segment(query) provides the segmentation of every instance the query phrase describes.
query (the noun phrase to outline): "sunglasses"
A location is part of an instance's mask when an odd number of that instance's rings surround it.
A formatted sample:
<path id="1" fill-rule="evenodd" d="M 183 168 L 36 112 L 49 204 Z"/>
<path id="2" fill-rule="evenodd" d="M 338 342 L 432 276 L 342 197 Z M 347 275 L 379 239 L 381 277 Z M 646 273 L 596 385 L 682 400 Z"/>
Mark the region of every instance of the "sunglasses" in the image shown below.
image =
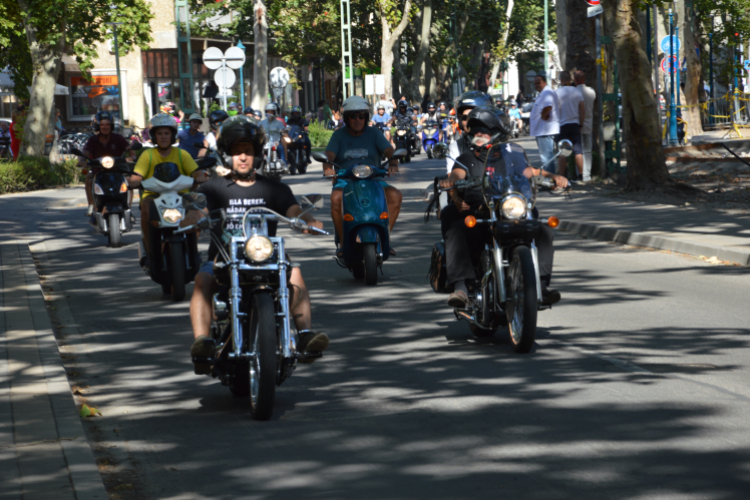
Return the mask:
<path id="1" fill-rule="evenodd" d="M 348 115 L 350 119 L 363 120 L 367 117 L 366 116 L 364 113 L 352 113 Z"/>

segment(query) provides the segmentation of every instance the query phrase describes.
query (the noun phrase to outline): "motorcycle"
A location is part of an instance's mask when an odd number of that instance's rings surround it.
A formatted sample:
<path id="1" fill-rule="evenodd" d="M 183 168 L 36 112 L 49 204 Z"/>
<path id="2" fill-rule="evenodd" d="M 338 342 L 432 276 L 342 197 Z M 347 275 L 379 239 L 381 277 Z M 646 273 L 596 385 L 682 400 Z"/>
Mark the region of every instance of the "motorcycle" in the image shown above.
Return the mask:
<path id="1" fill-rule="evenodd" d="M 249 397 L 251 414 L 255 420 L 267 420 L 272 416 L 276 385 L 282 384 L 294 371 L 297 361 L 316 356 L 296 351 L 297 341 L 290 315 L 288 279 L 292 264 L 287 260 L 284 237 L 268 237 L 268 222 L 275 221 L 289 223 L 293 229 L 310 230 L 323 234 L 328 232 L 308 226 L 299 218 L 290 219 L 264 207 L 258 207 L 241 214 L 226 215 L 222 209 L 214 211 L 194 225 L 174 231 L 178 235 L 197 229 L 206 230 L 217 224 L 223 224 L 221 235 L 210 231 L 212 241 L 218 250 L 218 255 L 214 268 L 216 279 L 226 289 L 213 295 L 213 318 L 209 342 L 214 353 L 211 358 L 193 358 L 193 364 L 210 365 L 210 375 L 221 380 L 236 397 Z M 324 201 L 322 195 L 309 195 L 300 199 L 305 212 L 313 208 L 322 208 Z"/>
<path id="2" fill-rule="evenodd" d="M 143 243 L 139 241 L 139 260 L 146 274 L 155 282 L 161 285 L 163 293 L 172 295 L 172 299 L 177 303 L 185 298 L 185 288 L 195 277 L 200 266 L 200 260 L 197 244 L 197 235 L 177 231 L 188 210 L 202 210 L 205 206 L 205 198 L 202 194 L 180 192 L 192 187 L 194 183 L 193 177 L 181 174 L 176 164 L 168 162 L 155 165 L 153 176 L 140 182 L 143 189 L 159 194 L 154 199 L 155 210 L 150 211 L 151 224 L 154 228 L 153 233 L 144 236 L 150 238 L 151 254 L 147 256 Z M 198 162 L 199 168 L 208 169 L 216 165 L 216 159 L 206 157 Z"/>
<path id="3" fill-rule="evenodd" d="M 305 143 L 304 139 L 307 134 L 303 127 L 296 125 L 292 125 L 288 130 L 288 135 L 283 138 L 287 146 L 287 151 L 289 163 L 289 171 L 292 176 L 297 173 L 302 174 L 306 173 L 308 163 L 305 148 Z"/>
<path id="4" fill-rule="evenodd" d="M 394 138 L 395 145 L 397 150 L 402 149 L 406 150 L 406 155 L 399 158 L 400 163 L 409 163 L 411 160 L 411 138 L 412 132 L 410 123 L 398 123 L 395 137 Z"/>
<path id="5" fill-rule="evenodd" d="M 282 137 L 282 129 L 280 123 L 278 128 L 272 128 L 267 131 L 268 139 L 264 147 L 263 155 L 265 160 L 264 164 L 260 170 L 261 175 L 274 179 L 281 179 L 282 176 L 290 173 L 287 162 L 281 159 L 279 153 L 279 149 L 283 147 L 281 143 Z"/>
<path id="6" fill-rule="evenodd" d="M 340 242 L 344 258 L 336 258 L 339 265 L 350 270 L 355 279 L 364 279 L 368 286 L 376 285 L 378 280 L 377 271 L 388 258 L 390 254 L 389 237 L 390 233 L 388 208 L 384 189 L 377 180 L 388 174 L 387 160 L 378 167 L 361 164 L 344 169 L 335 164 L 336 177 L 353 180 L 343 188 L 343 233 Z M 317 161 L 331 163 L 324 154 L 317 152 L 312 155 Z M 399 158 L 408 155 L 408 150 L 398 149 L 393 153 L 393 158 Z"/>
<path id="7" fill-rule="evenodd" d="M 87 160 L 87 165 L 94 174 L 93 190 L 94 210 L 93 216 L 89 221 L 98 233 L 108 236 L 108 246 L 115 248 L 120 247 L 122 243 L 122 234 L 132 230 L 132 220 L 131 211 L 128 204 L 128 195 L 129 185 L 126 177 L 131 175 L 134 165 L 123 158 L 104 157 L 99 159 Z M 83 153 L 75 147 L 70 147 L 70 154 L 83 157 Z"/>
<path id="8" fill-rule="evenodd" d="M 422 130 L 422 144 L 429 160 L 433 158 L 433 148 L 439 141 L 440 131 L 438 121 L 433 120 L 426 121 Z"/>
<path id="9" fill-rule="evenodd" d="M 471 178 L 456 182 L 452 188 L 438 188 L 439 177 L 433 182 L 436 194 L 454 189 L 463 190 L 481 186 L 485 206 L 479 212 L 483 217 L 467 216 L 464 222 L 466 226 L 482 233 L 484 248 L 475 264 L 476 280 L 467 284 L 469 301 L 465 308 L 454 308 L 456 319 L 468 321 L 472 333 L 478 337 L 491 337 L 499 327 L 507 326 L 511 343 L 515 352 L 528 353 L 534 345 L 537 319 L 537 312 L 551 307 L 541 304 L 542 296 L 537 249 L 535 242 L 543 223 L 554 229 L 560 223 L 556 217 L 535 218 L 533 214 L 536 194 L 528 179 L 522 176 L 505 176 L 485 168 L 486 173 L 483 177 Z M 434 245 L 430 277 L 435 292 L 452 292 L 446 284 L 445 253 L 444 242 Z M 512 153 L 505 154 L 505 143 L 493 147 L 488 157 L 497 152 L 503 154 L 506 164 L 515 160 Z M 569 141 L 561 141 L 559 154 L 567 156 L 573 151 Z M 550 189 L 555 186 L 543 178 L 537 184 L 537 188 Z"/>

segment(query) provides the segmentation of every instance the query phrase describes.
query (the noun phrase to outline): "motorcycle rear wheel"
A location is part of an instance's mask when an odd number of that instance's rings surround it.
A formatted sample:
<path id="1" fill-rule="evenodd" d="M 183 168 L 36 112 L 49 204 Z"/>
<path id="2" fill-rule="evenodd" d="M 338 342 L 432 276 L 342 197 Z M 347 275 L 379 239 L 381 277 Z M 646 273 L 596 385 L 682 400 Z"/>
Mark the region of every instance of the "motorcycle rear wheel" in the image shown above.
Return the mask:
<path id="1" fill-rule="evenodd" d="M 117 248 L 121 246 L 121 242 L 120 221 L 119 216 L 115 213 L 110 213 L 108 216 L 108 232 L 109 246 L 113 248 Z"/>
<path id="2" fill-rule="evenodd" d="M 173 302 L 179 302 L 185 299 L 185 256 L 183 252 L 183 248 L 181 244 L 169 244 L 171 272 L 171 289 Z"/>
<path id="3" fill-rule="evenodd" d="M 519 246 L 514 251 L 508 272 L 509 279 L 508 288 L 508 300 L 506 309 L 511 343 L 515 352 L 520 353 L 528 353 L 534 346 L 537 317 L 537 295 L 535 271 L 530 249 L 524 246 Z"/>
<path id="4" fill-rule="evenodd" d="M 275 395 L 277 364 L 278 360 L 276 354 L 276 329 L 274 301 L 268 293 L 259 292 L 253 296 L 250 313 L 248 336 L 248 346 L 251 346 L 253 355 L 250 359 L 249 368 L 250 407 L 253 418 L 257 420 L 268 420 L 272 414 Z"/>
<path id="5" fill-rule="evenodd" d="M 364 261 L 364 277 L 366 285 L 373 286 L 377 284 L 378 278 L 377 272 L 378 268 L 377 260 L 376 243 L 367 243 L 363 245 Z"/>

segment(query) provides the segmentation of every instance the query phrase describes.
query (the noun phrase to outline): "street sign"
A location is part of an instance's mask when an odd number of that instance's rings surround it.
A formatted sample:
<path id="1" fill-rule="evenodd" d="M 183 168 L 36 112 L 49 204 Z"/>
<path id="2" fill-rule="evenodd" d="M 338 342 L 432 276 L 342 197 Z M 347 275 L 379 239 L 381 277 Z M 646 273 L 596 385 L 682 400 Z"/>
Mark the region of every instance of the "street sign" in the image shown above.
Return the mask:
<path id="1" fill-rule="evenodd" d="M 750 59 L 744 61 L 743 66 L 746 71 L 750 71 Z"/>
<path id="2" fill-rule="evenodd" d="M 208 69 L 215 70 L 222 66 L 222 59 L 224 55 L 220 49 L 216 47 L 209 47 L 203 54 L 203 63 Z"/>
<path id="3" fill-rule="evenodd" d="M 534 72 L 536 71 L 530 70 L 526 73 L 526 79 L 531 82 L 533 82 L 538 73 Z"/>
<path id="4" fill-rule="evenodd" d="M 281 67 L 277 67 L 272 69 L 270 73 L 271 88 L 284 88 L 288 83 L 290 78 L 287 70 Z"/>
<path id="5" fill-rule="evenodd" d="M 586 0 L 586 3 L 590 6 L 599 6 L 600 4 L 600 0 Z"/>
<path id="6" fill-rule="evenodd" d="M 676 68 L 678 64 L 678 58 L 675 56 L 667 56 L 662 59 L 661 68 L 662 72 L 669 74 L 674 73 Z"/>
<path id="7" fill-rule="evenodd" d="M 216 70 L 214 76 L 214 80 L 220 89 L 227 89 L 233 87 L 236 82 L 236 76 L 234 70 L 224 67 Z"/>
<path id="8" fill-rule="evenodd" d="M 374 81 L 375 86 L 374 93 L 380 95 L 386 94 L 385 93 L 385 79 L 384 75 L 379 74 L 377 75 L 373 75 L 375 76 Z"/>
<path id="9" fill-rule="evenodd" d="M 672 38 L 672 50 L 671 54 L 675 54 L 679 53 L 680 47 L 680 39 L 676 36 L 666 36 L 661 39 L 660 45 L 661 49 L 665 54 L 670 54 L 670 38 Z"/>
<path id="10" fill-rule="evenodd" d="M 371 95 L 375 93 L 374 86 L 375 88 L 374 81 L 374 75 L 368 74 L 366 75 L 365 76 L 365 95 Z"/>
<path id="11" fill-rule="evenodd" d="M 596 6 L 591 6 L 587 8 L 587 17 L 593 17 L 603 12 L 603 7 L 600 5 L 594 5 Z"/>
<path id="12" fill-rule="evenodd" d="M 244 64 L 246 59 L 244 51 L 240 47 L 232 46 L 225 52 L 224 57 L 226 60 L 226 64 L 229 68 L 236 69 L 241 68 Z"/>

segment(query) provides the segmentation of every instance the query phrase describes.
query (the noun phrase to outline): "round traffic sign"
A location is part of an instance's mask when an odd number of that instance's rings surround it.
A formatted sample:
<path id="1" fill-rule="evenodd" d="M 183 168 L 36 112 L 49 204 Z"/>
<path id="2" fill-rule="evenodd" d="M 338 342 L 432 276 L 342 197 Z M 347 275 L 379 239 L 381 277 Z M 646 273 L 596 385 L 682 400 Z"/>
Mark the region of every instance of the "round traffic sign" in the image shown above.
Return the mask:
<path id="1" fill-rule="evenodd" d="M 216 70 L 214 76 L 214 80 L 219 87 L 220 88 L 229 88 L 233 87 L 236 81 L 236 76 L 233 69 L 228 68 L 220 68 Z"/>
<path id="2" fill-rule="evenodd" d="M 220 49 L 216 47 L 210 47 L 204 51 L 203 56 L 203 62 L 205 66 L 209 69 L 219 69 L 222 65 L 222 59 L 224 55 Z"/>
<path id="3" fill-rule="evenodd" d="M 234 69 L 238 69 L 244 65 L 246 59 L 244 51 L 238 47 L 235 46 L 228 48 L 224 55 L 226 61 L 226 65 L 230 68 Z"/>
<path id="4" fill-rule="evenodd" d="M 597 6 L 601 4 L 600 0 L 586 0 L 587 4 L 591 6 Z"/>
<path id="5" fill-rule="evenodd" d="M 280 88 L 286 87 L 288 83 L 290 78 L 289 74 L 285 68 L 281 67 L 277 67 L 271 70 L 270 75 L 271 87 Z"/>
<path id="6" fill-rule="evenodd" d="M 662 59 L 661 64 L 661 68 L 662 72 L 670 74 L 675 72 L 675 70 L 678 64 L 678 60 L 676 56 L 667 56 Z"/>
<path id="7" fill-rule="evenodd" d="M 680 49 L 680 39 L 676 36 L 666 36 L 661 39 L 660 46 L 662 51 L 667 54 L 675 54 L 679 53 Z M 670 44 L 672 48 L 672 51 L 670 52 Z M 671 45 L 670 42 L 670 37 L 672 40 Z"/>
<path id="8" fill-rule="evenodd" d="M 536 71 L 530 70 L 525 75 L 527 80 L 531 82 L 533 82 L 538 73 L 534 72 Z"/>

